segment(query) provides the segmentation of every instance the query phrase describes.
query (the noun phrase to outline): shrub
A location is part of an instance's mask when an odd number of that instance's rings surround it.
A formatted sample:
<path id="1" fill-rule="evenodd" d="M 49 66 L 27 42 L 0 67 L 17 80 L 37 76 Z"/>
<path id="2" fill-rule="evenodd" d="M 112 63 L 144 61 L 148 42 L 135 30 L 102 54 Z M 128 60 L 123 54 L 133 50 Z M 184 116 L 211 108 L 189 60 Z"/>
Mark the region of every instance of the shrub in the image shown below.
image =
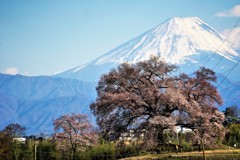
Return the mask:
<path id="1" fill-rule="evenodd" d="M 56 148 L 54 144 L 49 141 L 45 140 L 47 141 L 44 141 L 40 142 L 37 146 L 37 158 L 40 160 L 44 160 L 46 159 L 51 160 L 55 160 L 56 158 L 54 153 L 56 153 Z"/>
<path id="2" fill-rule="evenodd" d="M 93 159 L 101 160 L 105 159 L 112 160 L 117 158 L 115 158 L 116 156 L 116 152 L 115 143 L 111 142 L 104 142 L 104 141 L 100 143 L 91 147 L 90 147 L 85 151 L 79 153 L 78 156 L 79 159 L 86 159 L 84 160 Z"/>
<path id="3" fill-rule="evenodd" d="M 127 157 L 136 156 L 142 153 L 141 147 L 140 144 L 137 144 L 131 143 L 128 145 L 126 145 L 122 143 L 120 143 L 117 148 L 119 155 L 124 158 Z"/>

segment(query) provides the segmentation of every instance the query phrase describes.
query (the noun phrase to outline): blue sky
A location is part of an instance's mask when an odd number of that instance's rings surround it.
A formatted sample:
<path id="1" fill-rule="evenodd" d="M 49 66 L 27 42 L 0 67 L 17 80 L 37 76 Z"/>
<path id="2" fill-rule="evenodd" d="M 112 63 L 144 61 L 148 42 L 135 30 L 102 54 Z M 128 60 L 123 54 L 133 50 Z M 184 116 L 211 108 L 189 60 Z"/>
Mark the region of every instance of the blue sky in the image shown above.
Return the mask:
<path id="1" fill-rule="evenodd" d="M 240 8 L 235 7 L 240 4 L 240 0 L 201 0 L 197 1 L 193 0 L 115 0 L 84 0 L 33 0 L 0 0 L 0 72 L 5 73 L 18 73 L 26 75 L 50 75 L 57 72 L 66 70 L 88 62 L 127 41 L 163 22 L 169 18 L 176 17 L 184 17 L 197 16 L 220 32 L 233 28 L 239 17 Z"/>

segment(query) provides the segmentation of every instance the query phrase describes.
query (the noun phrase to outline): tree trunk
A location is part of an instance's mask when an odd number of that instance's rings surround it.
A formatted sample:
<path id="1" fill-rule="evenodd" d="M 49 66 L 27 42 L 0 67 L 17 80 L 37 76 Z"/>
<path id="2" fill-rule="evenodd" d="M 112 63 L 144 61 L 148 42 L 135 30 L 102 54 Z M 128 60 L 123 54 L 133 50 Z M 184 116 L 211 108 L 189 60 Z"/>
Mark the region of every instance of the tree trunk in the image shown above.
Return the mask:
<path id="1" fill-rule="evenodd" d="M 206 160 L 205 152 L 203 140 L 201 140 L 202 149 L 203 153 L 203 160 Z"/>
<path id="2" fill-rule="evenodd" d="M 75 160 L 76 158 L 76 146 L 74 146 L 72 150 L 71 159 L 71 160 Z"/>
<path id="3" fill-rule="evenodd" d="M 157 134 L 157 142 L 158 142 L 157 146 L 159 146 L 163 144 L 164 144 L 164 139 L 162 130 L 161 132 L 160 130 Z"/>

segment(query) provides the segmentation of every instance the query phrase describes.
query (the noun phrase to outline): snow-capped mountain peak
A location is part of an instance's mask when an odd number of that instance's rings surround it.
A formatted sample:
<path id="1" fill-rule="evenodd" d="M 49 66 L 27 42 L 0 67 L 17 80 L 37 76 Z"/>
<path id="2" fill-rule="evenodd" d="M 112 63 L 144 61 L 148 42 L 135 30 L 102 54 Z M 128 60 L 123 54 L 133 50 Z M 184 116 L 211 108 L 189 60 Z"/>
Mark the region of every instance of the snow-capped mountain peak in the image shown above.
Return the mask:
<path id="1" fill-rule="evenodd" d="M 178 64 L 184 62 L 185 57 L 193 54 L 197 54 L 199 50 L 209 51 L 214 52 L 218 51 L 218 54 L 222 55 L 229 59 L 232 59 L 232 56 L 236 56 L 237 54 L 234 50 L 230 49 L 229 44 L 222 46 L 221 45 L 225 38 L 224 36 L 219 33 L 200 19 L 196 17 L 192 17 L 186 18 L 175 17 L 175 18 L 170 19 L 152 29 L 137 37 L 123 44 L 119 47 L 98 58 L 95 62 L 96 65 L 102 64 L 108 62 L 118 62 L 116 63 L 127 62 L 134 63 L 138 61 L 148 59 L 151 55 L 155 55 L 160 56 L 168 62 Z M 230 50 L 229 54 L 225 54 L 225 53 Z M 218 50 L 219 45 L 222 47 Z"/>
<path id="2" fill-rule="evenodd" d="M 77 78 L 85 81 L 88 76 L 87 80 L 90 80 L 92 76 L 86 75 L 86 73 L 91 74 L 87 71 L 93 71 L 97 76 L 93 79 L 96 80 L 103 73 L 107 71 L 111 68 L 123 62 L 135 63 L 139 61 L 146 60 L 151 56 L 159 56 L 163 59 L 168 63 L 177 64 L 183 64 L 188 62 L 197 63 L 198 59 L 191 58 L 201 54 L 212 53 L 222 56 L 231 61 L 234 61 L 235 57 L 239 54 L 233 49 L 228 41 L 224 41 L 225 37 L 219 33 L 202 20 L 196 17 L 192 17 L 184 18 L 176 17 L 170 19 L 155 27 L 112 50 L 103 55 L 89 63 L 75 68 L 62 73 L 56 76 L 64 77 Z"/>

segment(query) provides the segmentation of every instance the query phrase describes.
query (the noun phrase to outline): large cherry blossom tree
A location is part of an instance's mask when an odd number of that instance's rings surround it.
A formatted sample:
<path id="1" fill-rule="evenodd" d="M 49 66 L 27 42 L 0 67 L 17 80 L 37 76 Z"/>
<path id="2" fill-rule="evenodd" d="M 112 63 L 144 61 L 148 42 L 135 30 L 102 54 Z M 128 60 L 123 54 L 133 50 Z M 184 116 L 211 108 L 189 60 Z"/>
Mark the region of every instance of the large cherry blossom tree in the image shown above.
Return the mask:
<path id="1" fill-rule="evenodd" d="M 79 114 L 67 114 L 57 118 L 54 122 L 54 127 L 55 133 L 53 137 L 53 138 L 57 144 L 58 148 L 64 151 L 71 151 L 71 159 L 75 159 L 76 157 L 75 156 L 77 149 L 83 149 L 88 146 L 91 146 L 97 142 L 97 135 L 93 127 L 90 123 L 87 117 L 87 115 Z"/>
<path id="2" fill-rule="evenodd" d="M 193 129 L 196 135 L 196 139 L 200 140 L 204 140 L 205 143 L 214 144 L 218 141 L 222 141 L 225 131 L 221 124 L 224 119 L 224 115 L 218 111 L 217 106 L 223 102 L 217 90 L 213 85 L 216 80 L 216 76 L 213 71 L 202 67 L 191 76 L 184 74 L 177 75 L 176 71 L 178 68 L 174 65 L 170 65 L 163 62 L 156 57 L 152 57 L 151 59 L 133 64 L 124 63 L 119 65 L 117 69 L 113 69 L 107 74 L 102 75 L 97 87 L 98 96 L 95 102 L 91 104 L 91 109 L 96 117 L 97 122 L 101 129 L 104 136 L 111 136 L 111 138 L 116 139 L 124 132 L 131 130 L 140 131 L 145 131 L 145 137 L 150 147 L 155 146 L 163 142 L 163 130 L 169 128 L 179 123 L 177 116 L 184 114 L 186 118 L 181 120 L 181 124 L 189 127 Z"/>

